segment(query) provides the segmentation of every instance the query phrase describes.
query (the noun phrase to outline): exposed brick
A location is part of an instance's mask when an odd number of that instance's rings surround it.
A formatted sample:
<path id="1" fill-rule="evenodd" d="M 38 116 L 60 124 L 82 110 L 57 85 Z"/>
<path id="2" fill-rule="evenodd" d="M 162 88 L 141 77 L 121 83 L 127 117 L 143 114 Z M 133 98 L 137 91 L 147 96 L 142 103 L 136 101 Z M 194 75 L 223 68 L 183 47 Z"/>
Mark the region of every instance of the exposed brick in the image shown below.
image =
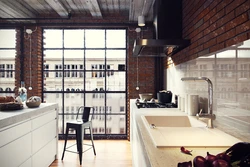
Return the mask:
<path id="1" fill-rule="evenodd" d="M 213 53 L 229 46 L 234 45 L 245 40 L 250 39 L 250 0 L 224 0 L 202 1 L 190 0 L 184 3 L 189 5 L 183 8 L 183 12 L 188 14 L 184 18 L 183 23 L 188 26 L 184 27 L 183 36 L 184 36 L 191 40 L 191 45 L 183 50 L 183 51 L 173 55 L 177 62 L 174 64 L 179 64 L 199 56 L 204 53 L 203 50 L 206 49 L 206 52 Z M 199 9 L 202 5 L 204 10 Z M 201 21 L 200 21 L 203 17 L 203 25 Z M 203 36 L 201 36 L 201 32 L 203 32 Z M 186 53 L 184 58 L 183 53 Z M 197 11 L 193 9 L 197 8 Z"/>
<path id="2" fill-rule="evenodd" d="M 214 38 L 210 40 L 205 43 L 204 42 L 204 47 L 205 49 L 210 47 L 216 45 L 216 38 Z"/>
<path id="3" fill-rule="evenodd" d="M 235 9 L 235 12 L 236 16 L 237 16 L 245 12 L 248 12 L 250 8 L 250 2 L 247 0 L 248 1 L 244 1 L 246 2 L 240 5 L 240 6 Z"/>
<path id="4" fill-rule="evenodd" d="M 194 25 L 194 29 L 196 29 L 200 27 L 203 23 L 203 19 L 201 19 Z"/>
<path id="5" fill-rule="evenodd" d="M 244 23 L 237 26 L 236 29 L 236 34 L 240 34 L 244 32 L 249 31 L 250 27 L 250 21 L 248 21 Z"/>
<path id="6" fill-rule="evenodd" d="M 204 30 L 204 35 L 210 34 L 211 33 L 217 28 L 216 23 L 214 23 L 209 26 L 209 27 Z"/>
<path id="7" fill-rule="evenodd" d="M 241 24 L 247 21 L 248 19 L 248 17 L 246 13 L 245 13 L 241 15 L 233 19 L 233 20 L 226 24 L 226 31 L 230 30 L 231 29 L 236 27 L 236 26 Z"/>
<path id="8" fill-rule="evenodd" d="M 242 4 L 243 4 L 245 0 L 234 0 L 231 2 L 227 3 L 228 5 L 224 8 L 226 9 L 226 13 L 230 13 L 232 11 L 236 9 L 234 8 L 236 8 Z"/>
<path id="9" fill-rule="evenodd" d="M 248 39 L 248 35 L 246 34 L 242 34 L 240 35 L 239 35 L 231 39 L 229 39 L 226 41 L 225 42 L 225 46 L 228 47 L 236 44 L 244 41 Z"/>
<path id="10" fill-rule="evenodd" d="M 225 46 L 224 42 L 217 44 L 214 46 L 210 47 L 210 53 L 211 53 L 221 50 L 225 48 Z"/>

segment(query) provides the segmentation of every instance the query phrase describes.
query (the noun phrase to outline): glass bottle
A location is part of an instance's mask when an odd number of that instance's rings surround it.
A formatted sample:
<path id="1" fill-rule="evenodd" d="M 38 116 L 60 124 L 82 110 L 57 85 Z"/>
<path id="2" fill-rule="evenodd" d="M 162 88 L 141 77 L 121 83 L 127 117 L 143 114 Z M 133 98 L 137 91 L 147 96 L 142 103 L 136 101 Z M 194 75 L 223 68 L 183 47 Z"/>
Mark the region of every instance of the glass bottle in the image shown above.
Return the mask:
<path id="1" fill-rule="evenodd" d="M 27 99 L 27 88 L 26 90 L 24 81 L 21 81 L 21 87 L 20 87 L 18 92 L 19 94 L 20 99 L 21 97 L 22 102 L 25 102 Z"/>

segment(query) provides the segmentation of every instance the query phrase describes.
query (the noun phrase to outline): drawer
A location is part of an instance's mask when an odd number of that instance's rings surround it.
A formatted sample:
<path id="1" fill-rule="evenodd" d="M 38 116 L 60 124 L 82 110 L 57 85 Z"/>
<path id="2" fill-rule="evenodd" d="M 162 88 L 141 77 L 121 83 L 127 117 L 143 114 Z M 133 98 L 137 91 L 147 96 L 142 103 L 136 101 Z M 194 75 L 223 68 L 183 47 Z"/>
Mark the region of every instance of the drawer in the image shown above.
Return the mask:
<path id="1" fill-rule="evenodd" d="M 30 133 L 26 135 L 25 135 L 10 143 L 0 148 L 0 166 L 3 167 L 15 167 L 19 166 L 28 160 L 31 156 L 31 135 Z"/>
<path id="2" fill-rule="evenodd" d="M 30 159 L 29 157 L 29 159 L 19 166 L 20 167 L 32 167 L 31 157 Z"/>
<path id="3" fill-rule="evenodd" d="M 38 151 L 57 136 L 57 122 L 58 121 L 54 120 L 39 128 L 32 132 L 32 154 L 36 153 Z"/>
<path id="4" fill-rule="evenodd" d="M 32 156 L 32 166 L 35 167 L 46 167 L 50 165 L 56 158 L 57 151 L 56 153 L 57 145 L 57 140 L 56 138 L 54 139 L 48 143 L 38 152 Z"/>
<path id="5" fill-rule="evenodd" d="M 28 133 L 30 133 L 31 129 L 31 121 L 27 121 L 22 123 L 21 123 L 14 126 L 12 126 L 9 128 L 4 128 L 4 130 L 0 131 L 0 148 L 5 145 L 23 136 Z"/>
<path id="6" fill-rule="evenodd" d="M 43 115 L 36 118 L 32 119 L 32 130 L 34 130 L 53 120 L 55 120 L 57 117 L 57 112 L 54 110 L 51 111 Z"/>

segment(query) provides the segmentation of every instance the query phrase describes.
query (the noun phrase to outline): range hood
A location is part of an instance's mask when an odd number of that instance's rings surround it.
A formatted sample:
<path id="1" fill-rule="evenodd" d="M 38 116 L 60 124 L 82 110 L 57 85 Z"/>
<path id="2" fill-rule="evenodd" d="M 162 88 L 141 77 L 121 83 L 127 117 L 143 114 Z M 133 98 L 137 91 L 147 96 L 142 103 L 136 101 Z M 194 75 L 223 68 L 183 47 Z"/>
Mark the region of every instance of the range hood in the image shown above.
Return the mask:
<path id="1" fill-rule="evenodd" d="M 134 43 L 133 56 L 155 56 L 164 57 L 175 53 L 181 50 L 186 47 L 190 44 L 190 40 L 182 39 L 182 0 L 155 0 L 154 7 L 153 6 L 154 12 L 154 39 L 136 39 Z"/>

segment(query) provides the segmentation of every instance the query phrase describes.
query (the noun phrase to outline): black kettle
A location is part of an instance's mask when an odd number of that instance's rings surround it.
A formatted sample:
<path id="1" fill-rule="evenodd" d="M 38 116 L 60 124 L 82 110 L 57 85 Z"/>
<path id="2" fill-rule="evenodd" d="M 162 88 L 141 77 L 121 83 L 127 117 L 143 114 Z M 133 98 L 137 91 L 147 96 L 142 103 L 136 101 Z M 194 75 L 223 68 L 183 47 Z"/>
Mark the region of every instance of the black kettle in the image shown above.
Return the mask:
<path id="1" fill-rule="evenodd" d="M 159 91 L 159 93 L 157 93 L 157 98 L 159 103 L 171 103 L 172 101 L 172 92 L 170 91 Z"/>

